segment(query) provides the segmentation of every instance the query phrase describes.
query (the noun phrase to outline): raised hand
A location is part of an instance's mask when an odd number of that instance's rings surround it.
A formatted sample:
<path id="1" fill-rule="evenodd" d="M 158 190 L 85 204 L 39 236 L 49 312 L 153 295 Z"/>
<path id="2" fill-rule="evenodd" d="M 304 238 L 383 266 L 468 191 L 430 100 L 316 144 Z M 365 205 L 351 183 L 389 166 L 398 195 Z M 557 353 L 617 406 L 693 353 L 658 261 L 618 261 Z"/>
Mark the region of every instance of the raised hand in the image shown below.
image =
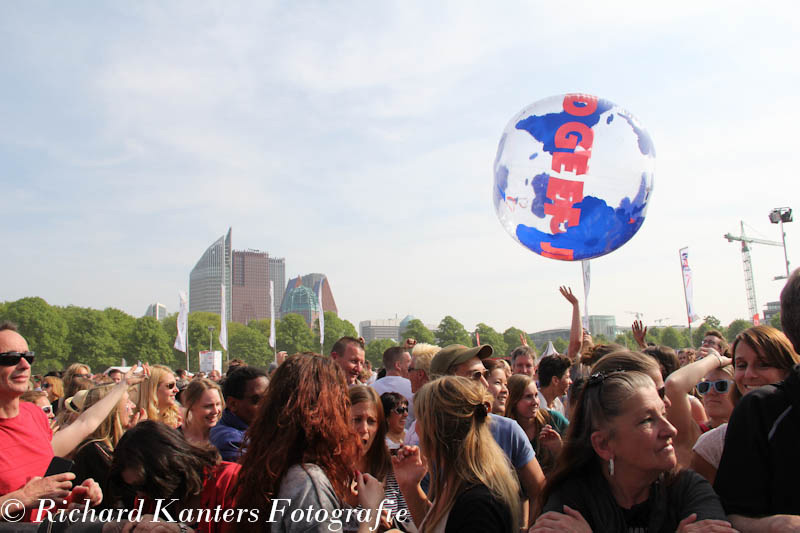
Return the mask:
<path id="1" fill-rule="evenodd" d="M 647 345 L 645 339 L 647 331 L 647 327 L 642 324 L 641 320 L 635 320 L 632 325 L 632 331 L 634 338 L 637 343 L 641 348 L 645 348 Z"/>
<path id="2" fill-rule="evenodd" d="M 577 297 L 574 296 L 570 287 L 562 286 L 559 289 L 560 293 L 574 306 L 579 304 Z"/>

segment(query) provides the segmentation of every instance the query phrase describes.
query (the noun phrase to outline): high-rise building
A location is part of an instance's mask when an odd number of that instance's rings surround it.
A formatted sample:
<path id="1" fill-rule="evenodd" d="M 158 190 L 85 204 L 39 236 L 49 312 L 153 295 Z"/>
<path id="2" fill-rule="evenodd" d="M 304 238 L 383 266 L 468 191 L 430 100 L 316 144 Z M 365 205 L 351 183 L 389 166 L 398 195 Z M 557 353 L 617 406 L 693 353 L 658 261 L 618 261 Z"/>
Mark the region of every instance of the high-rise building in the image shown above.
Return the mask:
<path id="1" fill-rule="evenodd" d="M 203 311 L 221 314 L 221 285 L 225 284 L 226 306 L 226 322 L 231 320 L 232 302 L 231 279 L 232 270 L 231 227 L 226 234 L 222 236 L 210 246 L 200 258 L 190 274 L 189 312 Z"/>
<path id="2" fill-rule="evenodd" d="M 273 281 L 274 291 L 275 312 L 276 316 L 280 317 L 280 308 L 283 301 L 286 286 L 285 267 L 285 258 L 277 258 L 269 257 L 269 279 Z"/>
<path id="3" fill-rule="evenodd" d="M 267 253 L 256 250 L 248 250 L 242 251 L 234 250 L 232 261 L 232 302 L 231 321 L 246 324 L 252 320 L 264 319 L 269 317 L 269 303 L 268 280 L 270 261 Z"/>
<path id="4" fill-rule="evenodd" d="M 280 309 L 281 317 L 291 313 L 301 314 L 310 326 L 318 318 L 320 311 L 330 311 L 339 314 L 334 300 L 328 279 L 324 274 L 313 273 L 292 279 L 288 282 Z M 322 285 L 322 303 L 318 301 L 319 286 Z"/>
<path id="5" fill-rule="evenodd" d="M 167 316 L 167 311 L 165 305 L 157 302 L 153 304 L 149 305 L 144 316 L 148 316 L 156 318 L 157 320 L 161 320 Z"/>

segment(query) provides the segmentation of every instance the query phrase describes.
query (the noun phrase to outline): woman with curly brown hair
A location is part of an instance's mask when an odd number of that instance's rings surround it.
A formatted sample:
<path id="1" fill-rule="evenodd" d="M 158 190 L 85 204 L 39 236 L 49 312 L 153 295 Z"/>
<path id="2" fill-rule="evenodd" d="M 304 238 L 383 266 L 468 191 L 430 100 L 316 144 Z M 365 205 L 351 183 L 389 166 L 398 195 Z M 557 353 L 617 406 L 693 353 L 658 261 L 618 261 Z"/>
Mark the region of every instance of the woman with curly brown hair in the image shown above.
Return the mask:
<path id="1" fill-rule="evenodd" d="M 276 370 L 255 419 L 247 430 L 248 448 L 241 461 L 242 466 L 237 485 L 237 507 L 256 510 L 261 517 L 274 517 L 274 523 L 239 523 L 236 528 L 243 531 L 268 531 L 286 533 L 305 531 L 340 531 L 346 516 L 344 501 L 351 489 L 352 481 L 358 481 L 358 501 L 364 509 L 371 510 L 372 523 L 384 494 L 380 482 L 371 476 L 353 472 L 359 457 L 359 445 L 351 427 L 347 387 L 343 371 L 333 360 L 317 354 L 304 353 L 291 356 Z M 358 531 L 367 532 L 371 524 L 362 521 Z M 293 511 L 303 514 L 300 520 L 292 520 Z M 314 512 L 305 512 L 311 506 Z"/>

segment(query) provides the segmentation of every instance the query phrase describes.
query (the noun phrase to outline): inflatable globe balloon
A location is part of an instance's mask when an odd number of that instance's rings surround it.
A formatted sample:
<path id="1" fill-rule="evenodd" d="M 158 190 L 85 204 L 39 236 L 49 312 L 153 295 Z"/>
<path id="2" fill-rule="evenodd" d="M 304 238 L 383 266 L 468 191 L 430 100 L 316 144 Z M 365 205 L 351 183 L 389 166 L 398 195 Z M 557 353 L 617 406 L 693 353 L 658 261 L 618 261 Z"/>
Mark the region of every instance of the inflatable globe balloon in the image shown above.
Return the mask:
<path id="1" fill-rule="evenodd" d="M 610 253 L 630 240 L 643 224 L 653 185 L 655 150 L 649 135 L 633 115 L 609 101 L 585 94 L 566 94 L 541 100 L 525 108 L 510 121 L 502 135 L 494 164 L 494 206 L 501 223 L 513 238 L 530 250 L 545 257 L 567 261 L 591 259 Z"/>

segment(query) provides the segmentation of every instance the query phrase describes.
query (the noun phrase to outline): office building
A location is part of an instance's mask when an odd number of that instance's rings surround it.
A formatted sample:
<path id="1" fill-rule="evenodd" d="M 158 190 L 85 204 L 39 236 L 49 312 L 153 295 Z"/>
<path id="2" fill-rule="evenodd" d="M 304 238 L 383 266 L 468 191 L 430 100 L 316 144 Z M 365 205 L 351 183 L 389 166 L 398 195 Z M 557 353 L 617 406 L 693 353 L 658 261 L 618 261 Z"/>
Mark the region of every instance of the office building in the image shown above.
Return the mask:
<path id="1" fill-rule="evenodd" d="M 269 257 L 269 280 L 273 281 L 274 291 L 275 312 L 276 316 L 280 317 L 280 308 L 283 301 L 286 286 L 285 267 L 285 259 Z"/>
<path id="2" fill-rule="evenodd" d="M 291 313 L 300 314 L 310 326 L 316 321 L 321 311 L 331 311 L 338 314 L 338 310 L 335 303 L 329 281 L 324 274 L 313 273 L 293 278 L 288 282 L 280 309 L 281 317 Z M 318 296 L 320 284 L 322 288 L 322 302 L 318 302 Z"/>
<path id="3" fill-rule="evenodd" d="M 231 320 L 245 325 L 252 320 L 269 318 L 269 300 L 268 273 L 270 262 L 267 253 L 256 250 L 250 250 L 240 251 L 234 249 L 232 263 L 232 301 Z"/>
<path id="4" fill-rule="evenodd" d="M 148 316 L 153 317 L 160 321 L 167 316 L 167 311 L 165 305 L 160 303 L 156 303 L 149 305 L 144 316 Z"/>
<path id="5" fill-rule="evenodd" d="M 190 312 L 202 311 L 220 314 L 222 309 L 221 302 L 221 285 L 225 285 L 226 305 L 226 321 L 231 321 L 232 299 L 231 283 L 232 279 L 232 270 L 231 227 L 226 234 L 220 237 L 206 250 L 190 273 L 189 308 Z"/>

